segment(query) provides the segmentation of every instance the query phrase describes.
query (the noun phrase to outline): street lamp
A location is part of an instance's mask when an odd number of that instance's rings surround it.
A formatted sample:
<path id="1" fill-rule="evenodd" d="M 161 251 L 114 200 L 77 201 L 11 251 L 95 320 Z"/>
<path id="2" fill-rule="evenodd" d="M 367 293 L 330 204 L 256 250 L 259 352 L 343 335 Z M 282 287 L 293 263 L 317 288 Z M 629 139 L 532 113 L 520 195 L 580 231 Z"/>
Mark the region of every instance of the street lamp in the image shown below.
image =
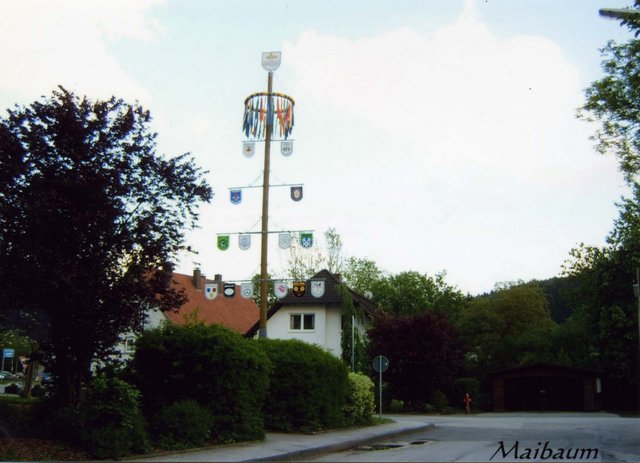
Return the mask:
<path id="1" fill-rule="evenodd" d="M 599 10 L 599 14 L 604 17 L 614 19 L 627 19 L 634 16 L 639 15 L 640 11 L 629 8 L 615 9 L 617 8 L 604 8 Z"/>

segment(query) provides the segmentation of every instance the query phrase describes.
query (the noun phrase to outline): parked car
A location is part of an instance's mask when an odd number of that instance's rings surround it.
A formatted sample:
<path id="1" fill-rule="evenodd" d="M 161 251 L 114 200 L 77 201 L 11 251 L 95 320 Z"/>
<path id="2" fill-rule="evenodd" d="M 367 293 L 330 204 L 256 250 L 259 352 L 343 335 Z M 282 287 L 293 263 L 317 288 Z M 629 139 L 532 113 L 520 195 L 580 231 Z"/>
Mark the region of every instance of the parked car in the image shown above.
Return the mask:
<path id="1" fill-rule="evenodd" d="M 0 371 L 0 380 L 12 380 L 17 379 L 17 376 L 14 374 L 10 372 L 6 371 Z"/>

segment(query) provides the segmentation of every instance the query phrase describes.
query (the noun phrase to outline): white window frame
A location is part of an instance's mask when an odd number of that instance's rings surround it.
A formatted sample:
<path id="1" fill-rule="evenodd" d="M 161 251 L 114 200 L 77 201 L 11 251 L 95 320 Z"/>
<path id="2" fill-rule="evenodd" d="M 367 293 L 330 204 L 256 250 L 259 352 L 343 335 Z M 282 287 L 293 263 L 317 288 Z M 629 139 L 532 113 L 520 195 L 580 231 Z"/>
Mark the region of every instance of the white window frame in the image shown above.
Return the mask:
<path id="1" fill-rule="evenodd" d="M 290 313 L 289 322 L 289 332 L 315 332 L 315 313 Z M 300 328 L 294 328 L 294 317 L 300 317 Z M 311 318 L 313 328 L 305 328 L 306 324 L 304 319 Z"/>
<path id="2" fill-rule="evenodd" d="M 124 347 L 123 351 L 127 354 L 131 354 L 135 352 L 135 345 L 136 339 L 137 339 L 135 335 L 126 335 L 123 342 L 124 343 Z"/>

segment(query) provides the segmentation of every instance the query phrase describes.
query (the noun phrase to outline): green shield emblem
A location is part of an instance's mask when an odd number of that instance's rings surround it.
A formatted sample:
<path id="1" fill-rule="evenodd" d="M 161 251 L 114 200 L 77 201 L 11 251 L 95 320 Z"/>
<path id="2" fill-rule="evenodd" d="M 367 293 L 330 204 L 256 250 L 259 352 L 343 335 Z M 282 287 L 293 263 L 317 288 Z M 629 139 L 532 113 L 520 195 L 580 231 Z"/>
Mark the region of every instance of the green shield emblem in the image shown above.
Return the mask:
<path id="1" fill-rule="evenodd" d="M 230 240 L 229 235 L 218 235 L 217 239 L 217 243 L 218 249 L 222 250 L 223 251 L 227 250 L 229 248 Z"/>

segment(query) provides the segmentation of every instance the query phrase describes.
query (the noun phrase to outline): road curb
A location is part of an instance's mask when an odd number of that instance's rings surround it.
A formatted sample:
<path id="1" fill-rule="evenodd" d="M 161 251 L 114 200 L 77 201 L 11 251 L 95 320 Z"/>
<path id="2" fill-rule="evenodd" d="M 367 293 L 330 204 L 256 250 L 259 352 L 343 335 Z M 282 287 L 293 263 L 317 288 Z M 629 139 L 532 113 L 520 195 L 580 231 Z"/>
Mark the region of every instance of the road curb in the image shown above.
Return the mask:
<path id="1" fill-rule="evenodd" d="M 434 423 L 429 423 L 418 427 L 404 428 L 369 436 L 357 438 L 342 442 L 333 444 L 328 444 L 310 448 L 264 457 L 247 460 L 243 461 L 288 461 L 304 459 L 332 453 L 340 452 L 357 446 L 366 445 L 385 439 L 390 439 L 417 432 L 426 431 L 435 428 Z"/>

